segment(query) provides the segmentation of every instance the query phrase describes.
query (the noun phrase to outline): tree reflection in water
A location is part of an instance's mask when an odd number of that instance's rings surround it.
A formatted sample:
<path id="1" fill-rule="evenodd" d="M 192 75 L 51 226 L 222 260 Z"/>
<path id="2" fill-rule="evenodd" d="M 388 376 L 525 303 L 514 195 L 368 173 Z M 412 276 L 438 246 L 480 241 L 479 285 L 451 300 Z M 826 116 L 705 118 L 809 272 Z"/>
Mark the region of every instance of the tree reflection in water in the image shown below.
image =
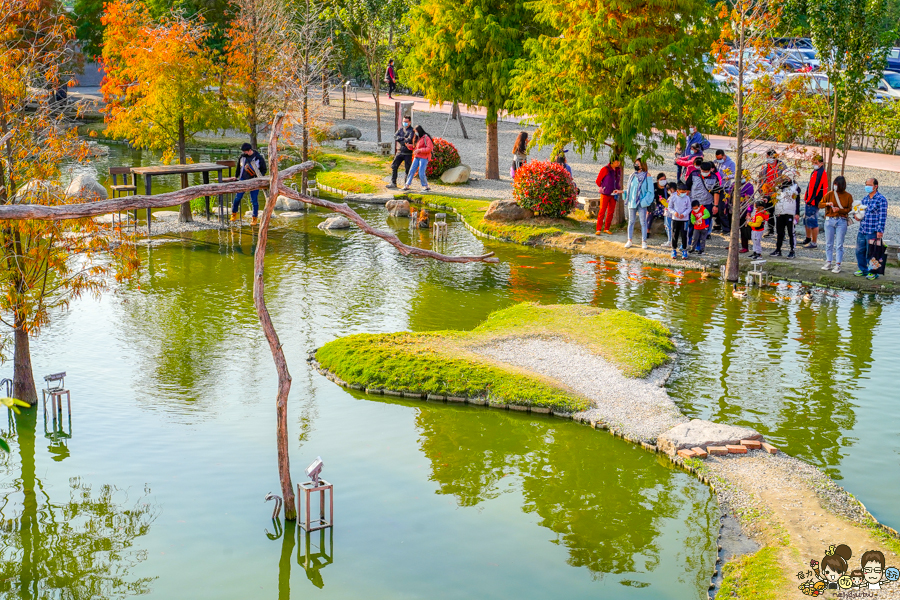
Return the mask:
<path id="1" fill-rule="evenodd" d="M 19 465 L 10 455 L 5 466 L 9 479 L 4 499 L 0 509 L 0 594 L 27 600 L 62 598 L 74 600 L 93 598 L 111 599 L 146 593 L 153 578 L 130 578 L 129 571 L 146 557 L 146 552 L 135 548 L 135 540 L 147 533 L 157 513 L 155 506 L 148 501 L 149 490 L 145 489 L 142 497 L 132 503 L 126 492 L 105 484 L 97 490 L 77 477 L 69 480 L 69 496 L 67 500 L 53 499 L 36 474 L 35 457 L 37 408 L 21 412 L 16 418 Z M 20 504 L 15 500 L 19 493 L 25 494 Z"/>
<path id="2" fill-rule="evenodd" d="M 684 567 L 680 577 L 687 581 L 699 580 L 709 565 L 709 556 L 701 551 L 703 544 L 687 546 L 680 556 L 662 557 L 659 541 L 665 522 L 683 518 L 686 501 L 690 506 L 686 523 L 688 536 L 701 540 L 705 533 L 718 525 L 710 522 L 712 497 L 681 489 L 692 482 L 668 469 L 660 469 L 660 458 L 640 449 L 624 453 L 611 445 L 624 443 L 608 435 L 563 421 L 474 408 L 424 405 L 418 410 L 417 425 L 421 431 L 420 448 L 431 462 L 431 479 L 438 484 L 439 493 L 455 495 L 460 506 L 471 507 L 519 487 L 500 483 L 503 478 L 519 478 L 524 512 L 536 514 L 539 524 L 556 534 L 552 542 L 567 547 L 569 565 L 587 568 L 596 579 L 608 574 L 651 572 L 664 560 Z M 561 427 L 568 428 L 564 435 L 556 435 Z M 616 455 L 616 462 L 604 459 Z"/>

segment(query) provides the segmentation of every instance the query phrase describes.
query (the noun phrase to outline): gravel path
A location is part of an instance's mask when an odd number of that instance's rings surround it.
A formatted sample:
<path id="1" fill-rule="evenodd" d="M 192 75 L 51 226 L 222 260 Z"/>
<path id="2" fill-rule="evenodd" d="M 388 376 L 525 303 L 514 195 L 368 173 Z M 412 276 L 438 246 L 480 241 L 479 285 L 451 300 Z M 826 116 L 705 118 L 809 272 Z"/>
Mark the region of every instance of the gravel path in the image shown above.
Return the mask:
<path id="1" fill-rule="evenodd" d="M 625 377 L 617 367 L 579 345 L 556 338 L 514 338 L 491 343 L 486 346 L 474 348 L 474 352 L 498 361 L 530 370 L 553 379 L 593 401 L 594 407 L 578 415 L 590 420 L 601 421 L 620 431 L 626 436 L 636 440 L 654 442 L 658 435 L 679 423 L 687 421 L 661 386 L 665 378 L 657 374 L 647 379 L 630 379 Z"/>
<path id="2" fill-rule="evenodd" d="M 512 197 L 512 183 L 509 173 L 512 146 L 518 133 L 522 131 L 534 132 L 536 127 L 501 121 L 498 125 L 501 179 L 497 181 L 483 179 L 486 151 L 486 131 L 482 119 L 464 118 L 470 139 L 464 140 L 456 121 L 447 122 L 447 114 L 416 111 L 414 119 L 431 134 L 451 141 L 458 149 L 463 163 L 469 164 L 478 180 L 464 186 L 432 185 L 434 192 L 490 199 Z M 848 183 L 848 192 L 860 199 L 865 193 L 863 188 L 866 178 L 874 176 L 879 180 L 881 192 L 887 197 L 889 204 L 886 238 L 900 243 L 900 173 L 895 172 L 847 167 L 845 173 Z M 325 109 L 324 118 L 335 123 L 347 123 L 357 127 L 363 132 L 363 139 L 375 141 L 376 137 L 375 112 L 374 104 L 360 101 L 348 101 L 348 120 L 341 120 L 341 110 L 339 102 Z M 597 197 L 595 180 L 600 168 L 606 163 L 607 155 L 602 151 L 596 158 L 591 152 L 581 155 L 570 152 L 566 155 L 576 181 L 583 194 L 592 197 Z M 382 140 L 391 141 L 393 133 L 393 105 L 382 107 Z M 675 179 L 675 168 L 671 161 L 661 162 L 650 161 L 649 168 L 652 174 L 665 172 L 671 181 Z M 550 160 L 550 147 L 540 149 L 531 149 L 529 160 Z M 803 250 L 804 254 L 820 258 L 824 257 L 824 228 L 821 232 L 822 243 L 818 250 Z M 856 234 L 856 224 L 847 233 L 845 248 L 852 250 Z M 801 184 L 805 191 L 809 171 L 801 171 Z M 664 147 L 659 151 L 664 157 L 672 156 L 673 149 Z M 765 245 L 767 249 L 775 247 L 767 238 Z M 414 189 L 418 189 L 418 183 L 414 183 Z"/>
<path id="3" fill-rule="evenodd" d="M 830 545 L 847 544 L 853 553 L 849 562 L 850 569 L 860 568 L 860 558 L 863 552 L 874 548 L 884 552 L 888 566 L 900 565 L 900 558 L 870 532 L 871 518 L 851 496 L 820 470 L 795 458 L 781 454 L 772 456 L 762 452 L 752 452 L 744 456 L 711 457 L 703 461 L 714 482 L 718 500 L 723 511 L 744 516 L 740 520 L 747 531 L 776 546 L 785 541 L 789 544 L 782 553 L 784 571 L 789 574 L 792 588 L 789 598 L 806 598 L 798 589 L 801 582 L 795 573 L 808 570 L 811 558 L 820 561 Z M 900 583 L 882 583 L 882 590 L 870 592 L 879 599 L 900 599 Z"/>

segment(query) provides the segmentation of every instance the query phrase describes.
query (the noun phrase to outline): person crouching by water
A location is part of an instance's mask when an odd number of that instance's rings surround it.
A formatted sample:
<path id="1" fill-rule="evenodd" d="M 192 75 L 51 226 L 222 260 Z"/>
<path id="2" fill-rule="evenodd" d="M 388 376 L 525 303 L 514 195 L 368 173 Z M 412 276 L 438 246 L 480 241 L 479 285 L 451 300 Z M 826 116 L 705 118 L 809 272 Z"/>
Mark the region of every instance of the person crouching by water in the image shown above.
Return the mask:
<path id="1" fill-rule="evenodd" d="M 403 190 L 409 190 L 414 177 L 418 170 L 423 191 L 430 191 L 426 177 L 427 165 L 432 156 L 433 148 L 433 142 L 431 136 L 427 134 L 421 125 L 415 127 L 416 134 L 414 138 L 414 143 L 408 144 L 408 148 L 413 151 L 413 160 L 411 169 L 409 173 Z"/>
<path id="2" fill-rule="evenodd" d="M 248 143 L 244 143 L 241 147 L 242 153 L 238 161 L 237 168 L 237 180 L 246 180 L 266 175 L 267 171 L 267 167 L 265 159 Z M 258 200 L 259 190 L 250 190 L 250 197 L 253 210 L 251 224 L 258 225 L 258 213 L 259 207 Z M 238 220 L 244 192 L 240 192 L 235 195 L 232 208 L 231 221 L 233 222 Z"/>

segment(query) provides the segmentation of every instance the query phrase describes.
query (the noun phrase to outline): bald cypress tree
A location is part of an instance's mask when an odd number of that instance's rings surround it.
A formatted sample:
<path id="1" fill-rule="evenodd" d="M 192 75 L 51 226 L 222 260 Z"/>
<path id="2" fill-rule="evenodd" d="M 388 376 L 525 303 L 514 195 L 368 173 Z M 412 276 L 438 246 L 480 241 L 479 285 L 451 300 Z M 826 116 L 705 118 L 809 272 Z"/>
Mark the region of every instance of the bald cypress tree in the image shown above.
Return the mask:
<path id="1" fill-rule="evenodd" d="M 593 0 L 578 2 L 567 0 L 539 0 L 526 3 L 527 8 L 534 10 L 536 23 L 550 31 L 524 43 L 529 55 L 521 61 L 512 85 L 518 92 L 515 102 L 516 113 L 531 116 L 540 127 L 534 138 L 539 145 L 549 144 L 559 148 L 570 143 L 579 151 L 608 147 L 611 153 L 636 157 L 655 153 L 661 139 L 652 136 L 654 131 L 682 130 L 697 119 L 704 107 L 715 98 L 711 79 L 704 69 L 715 34 L 709 26 L 710 9 L 706 0 Z"/>
<path id="2" fill-rule="evenodd" d="M 532 13 L 526 9 L 524 0 L 422 0 L 410 13 L 409 55 L 405 62 L 406 75 L 403 80 L 413 88 L 424 92 L 429 99 L 438 103 L 458 101 L 470 105 L 477 104 L 486 108 L 487 152 L 485 174 L 487 179 L 499 179 L 499 165 L 497 129 L 498 115 L 513 95 L 512 76 L 517 60 L 525 56 L 524 41 L 534 33 Z"/>

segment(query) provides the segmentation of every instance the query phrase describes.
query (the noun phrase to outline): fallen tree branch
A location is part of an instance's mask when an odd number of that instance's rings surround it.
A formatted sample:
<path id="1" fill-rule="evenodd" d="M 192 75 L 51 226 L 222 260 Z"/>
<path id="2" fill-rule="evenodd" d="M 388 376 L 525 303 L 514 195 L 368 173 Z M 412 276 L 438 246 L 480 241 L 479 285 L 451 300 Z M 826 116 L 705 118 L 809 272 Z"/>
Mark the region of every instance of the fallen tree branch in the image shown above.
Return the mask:
<path id="1" fill-rule="evenodd" d="M 301 194 L 280 184 L 276 192 L 289 198 L 324 208 L 343 215 L 356 224 L 364 232 L 382 239 L 396 247 L 403 256 L 418 256 L 430 258 L 445 262 L 460 263 L 476 262 L 499 263 L 493 252 L 477 256 L 448 256 L 432 251 L 407 245 L 400 241 L 395 234 L 377 229 L 368 224 L 363 218 L 345 203 L 338 204 L 330 201 Z"/>
<path id="2" fill-rule="evenodd" d="M 135 195 L 106 200 L 49 206 L 38 204 L 12 204 L 0 206 L 0 220 L 14 219 L 61 220 L 87 218 L 136 209 L 159 208 L 175 206 L 197 198 L 271 188 L 271 177 L 267 176 L 240 181 L 204 184 L 156 195 Z M 318 164 L 312 160 L 284 169 L 281 179 L 288 179 L 298 174 L 315 168 Z"/>

